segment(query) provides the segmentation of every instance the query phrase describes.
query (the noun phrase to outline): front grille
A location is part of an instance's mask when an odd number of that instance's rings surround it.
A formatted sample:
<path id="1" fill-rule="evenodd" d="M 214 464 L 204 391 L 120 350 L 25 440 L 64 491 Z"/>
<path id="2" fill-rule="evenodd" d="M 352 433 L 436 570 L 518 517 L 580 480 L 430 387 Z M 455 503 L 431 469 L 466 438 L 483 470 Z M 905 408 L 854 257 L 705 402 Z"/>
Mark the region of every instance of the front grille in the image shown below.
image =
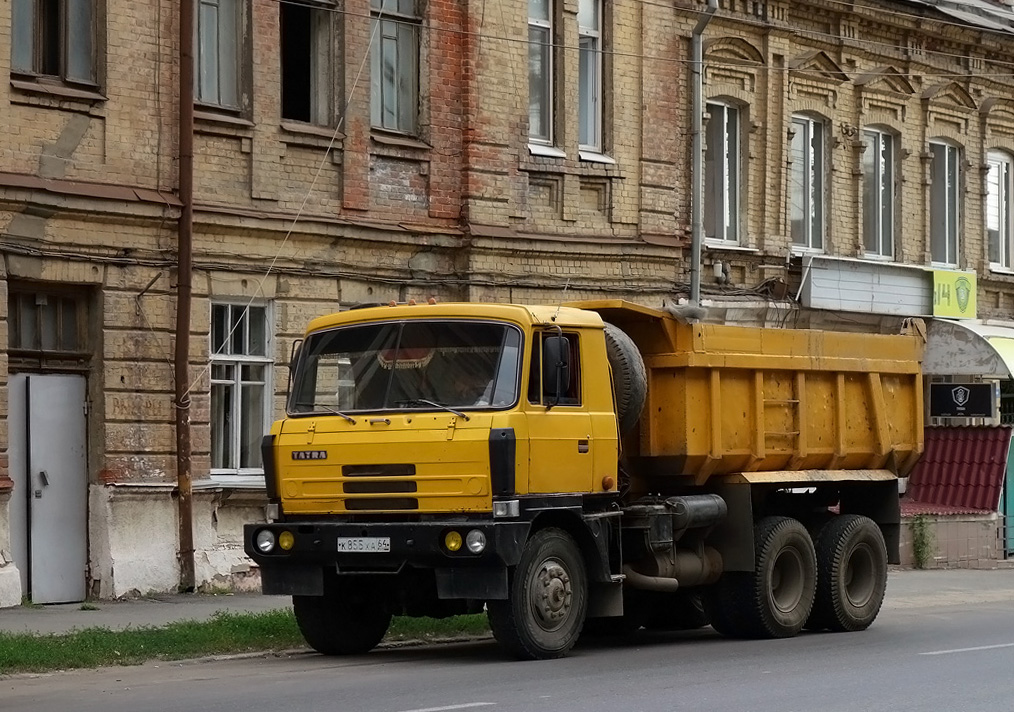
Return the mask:
<path id="1" fill-rule="evenodd" d="M 396 481 L 356 481 L 343 483 L 343 492 L 346 494 L 378 494 L 401 493 L 411 493 L 417 491 L 417 483 L 413 481 L 394 480 Z"/>
<path id="2" fill-rule="evenodd" d="M 354 495 L 375 495 L 413 493 L 418 492 L 418 485 L 414 478 L 416 474 L 415 464 L 370 464 L 368 465 L 343 465 L 342 470 L 343 477 L 357 479 L 342 482 L 343 493 L 354 497 L 345 500 L 345 510 L 350 511 L 379 510 L 418 510 L 418 499 L 413 497 L 373 497 L 358 499 Z"/>
<path id="3" fill-rule="evenodd" d="M 378 464 L 376 465 L 342 465 L 342 475 L 345 477 L 414 477 L 416 473 L 415 464 Z"/>

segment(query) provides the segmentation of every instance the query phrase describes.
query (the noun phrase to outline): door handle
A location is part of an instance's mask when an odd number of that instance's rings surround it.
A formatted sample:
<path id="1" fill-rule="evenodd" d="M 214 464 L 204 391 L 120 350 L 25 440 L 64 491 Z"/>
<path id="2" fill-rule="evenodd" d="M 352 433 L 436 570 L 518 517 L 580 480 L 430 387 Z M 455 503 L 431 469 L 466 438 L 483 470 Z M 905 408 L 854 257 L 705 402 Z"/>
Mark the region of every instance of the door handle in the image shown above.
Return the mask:
<path id="1" fill-rule="evenodd" d="M 46 471 L 39 471 L 38 475 L 39 485 L 34 491 L 34 497 L 38 499 L 42 497 L 43 491 L 42 487 L 48 487 L 49 481 Z"/>
<path id="2" fill-rule="evenodd" d="M 589 440 L 585 439 L 579 439 L 578 442 L 578 453 L 589 453 Z"/>

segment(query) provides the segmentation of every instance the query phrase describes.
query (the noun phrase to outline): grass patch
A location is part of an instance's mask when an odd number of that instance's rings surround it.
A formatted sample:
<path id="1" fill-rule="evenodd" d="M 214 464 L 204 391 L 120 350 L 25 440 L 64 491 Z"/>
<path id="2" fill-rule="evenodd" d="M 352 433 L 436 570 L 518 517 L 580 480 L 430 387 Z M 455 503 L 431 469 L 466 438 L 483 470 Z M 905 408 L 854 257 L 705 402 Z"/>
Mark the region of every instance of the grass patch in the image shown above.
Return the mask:
<path id="1" fill-rule="evenodd" d="M 394 618 L 385 640 L 400 641 L 418 639 L 426 640 L 464 636 L 477 636 L 490 633 L 486 614 L 475 614 L 458 616 L 442 619 L 398 617 Z"/>
<path id="2" fill-rule="evenodd" d="M 50 670 L 136 664 L 154 659 L 175 660 L 209 655 L 290 648 L 304 646 L 291 611 L 272 611 L 258 614 L 236 614 L 220 612 L 207 622 L 186 621 L 156 628 L 150 627 L 113 631 L 103 628 L 90 628 L 63 635 L 0 634 L 0 674 L 19 672 L 38 672 Z"/>
<path id="3" fill-rule="evenodd" d="M 152 660 L 179 660 L 212 655 L 270 651 L 306 647 L 290 609 L 259 613 L 216 613 L 212 619 L 203 622 L 185 621 L 162 627 L 146 627 L 115 631 L 104 628 L 89 628 L 63 635 L 15 634 L 0 633 L 0 675 L 16 673 L 137 664 Z M 450 637 L 481 635 L 488 632 L 485 614 L 439 619 L 395 617 L 387 637 L 390 641 L 431 640 Z"/>

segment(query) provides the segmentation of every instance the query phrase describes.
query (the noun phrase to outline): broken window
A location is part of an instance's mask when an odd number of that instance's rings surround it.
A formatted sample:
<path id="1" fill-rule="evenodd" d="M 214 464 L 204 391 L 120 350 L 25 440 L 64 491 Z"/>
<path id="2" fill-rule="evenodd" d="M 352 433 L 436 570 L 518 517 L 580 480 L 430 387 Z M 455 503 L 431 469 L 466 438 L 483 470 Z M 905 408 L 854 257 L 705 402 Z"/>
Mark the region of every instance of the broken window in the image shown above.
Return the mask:
<path id="1" fill-rule="evenodd" d="M 12 0 L 12 68 L 14 72 L 42 77 L 54 77 L 70 82 L 95 85 L 95 0 Z"/>
<path id="2" fill-rule="evenodd" d="M 329 3 L 299 4 L 284 2 L 280 4 L 281 50 L 281 118 L 325 126 L 332 126 L 334 117 L 334 72 L 332 59 L 335 55 L 333 32 L 334 5 Z"/>

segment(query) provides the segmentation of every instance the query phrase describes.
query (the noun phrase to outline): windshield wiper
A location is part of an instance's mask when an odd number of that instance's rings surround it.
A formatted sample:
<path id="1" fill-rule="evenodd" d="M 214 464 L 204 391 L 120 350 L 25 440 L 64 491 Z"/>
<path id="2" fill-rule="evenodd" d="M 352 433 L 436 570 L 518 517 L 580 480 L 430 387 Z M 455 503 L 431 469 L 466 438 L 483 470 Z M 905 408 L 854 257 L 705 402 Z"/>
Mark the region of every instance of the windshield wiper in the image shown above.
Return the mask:
<path id="1" fill-rule="evenodd" d="M 354 425 L 356 424 L 356 420 L 352 417 L 338 410 L 326 405 L 321 405 L 317 407 L 325 410 L 330 413 L 337 415 L 341 417 L 350 423 Z"/>
<path id="2" fill-rule="evenodd" d="M 466 422 L 470 420 L 470 417 L 465 413 L 445 405 L 426 399 L 408 399 L 410 400 L 398 401 L 398 405 L 403 403 L 407 405 L 414 404 L 421 404 L 431 406 L 451 413 L 459 417 L 462 417 Z"/>

